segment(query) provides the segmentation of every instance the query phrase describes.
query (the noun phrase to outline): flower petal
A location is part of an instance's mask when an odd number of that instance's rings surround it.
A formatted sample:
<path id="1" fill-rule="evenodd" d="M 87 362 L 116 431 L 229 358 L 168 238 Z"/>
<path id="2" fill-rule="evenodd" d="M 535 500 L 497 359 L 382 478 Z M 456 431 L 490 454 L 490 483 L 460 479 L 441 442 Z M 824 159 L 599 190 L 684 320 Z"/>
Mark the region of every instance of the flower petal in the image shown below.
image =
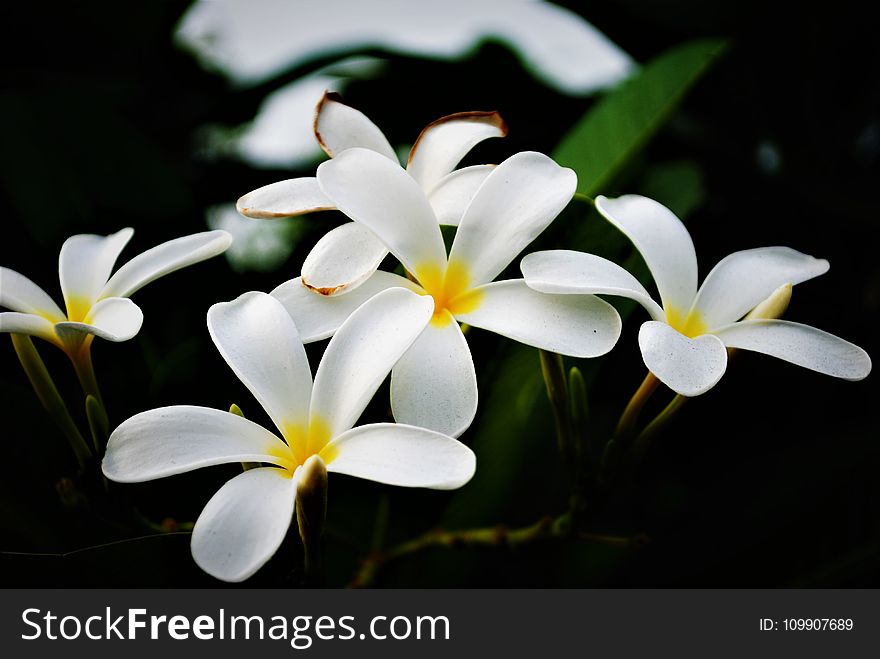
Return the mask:
<path id="1" fill-rule="evenodd" d="M 281 181 L 263 186 L 240 197 L 236 203 L 236 210 L 243 216 L 258 219 L 275 219 L 296 216 L 312 212 L 336 209 L 335 205 L 322 192 L 315 177 L 303 177 Z"/>
<path id="2" fill-rule="evenodd" d="M 662 304 L 666 312 L 684 319 L 696 295 L 698 274 L 696 255 L 691 237 L 682 223 L 671 211 L 654 200 L 638 195 L 627 195 L 614 199 L 598 196 L 594 203 L 599 212 L 629 238 L 644 259 L 658 288 Z"/>
<path id="3" fill-rule="evenodd" d="M 561 167 L 548 157 L 537 152 L 521 152 L 505 160 L 490 173 L 467 208 L 462 218 L 450 252 L 449 260 L 464 264 L 470 276 L 470 285 L 474 286 L 491 281 L 530 243 L 541 233 L 568 203 L 575 192 L 577 177 L 572 170 Z"/>
<path id="4" fill-rule="evenodd" d="M 99 297 L 109 278 L 119 254 L 131 238 L 134 231 L 130 228 L 126 228 L 107 237 L 88 234 L 75 235 L 67 239 L 61 249 L 59 260 L 59 270 L 60 282 L 65 302 L 69 312 L 74 308 L 84 313 Z M 71 317 L 73 321 L 83 318 Z M 102 297 L 114 296 L 107 294 Z"/>
<path id="5" fill-rule="evenodd" d="M 405 278 L 392 273 L 377 271 L 359 286 L 340 295 L 326 296 L 313 291 L 303 284 L 300 278 L 287 281 L 274 289 L 270 294 L 280 301 L 294 321 L 304 344 L 331 337 L 348 317 L 365 302 L 381 291 L 394 287 L 401 287 L 421 292 L 417 285 Z"/>
<path id="6" fill-rule="evenodd" d="M 83 322 L 63 322 L 55 324 L 55 331 L 63 342 L 69 344 L 75 344 L 89 334 L 114 342 L 122 342 L 132 339 L 139 331 L 143 322 L 143 313 L 137 305 L 127 298 L 112 297 L 103 299 L 93 306 Z"/>
<path id="7" fill-rule="evenodd" d="M 36 336 L 55 344 L 61 348 L 61 342 L 54 330 L 55 324 L 43 317 L 34 314 L 15 312 L 2 312 L 0 315 L 0 333 L 15 333 Z"/>
<path id="8" fill-rule="evenodd" d="M 198 406 L 170 406 L 146 411 L 129 418 L 114 430 L 110 437 L 102 466 L 105 477 L 118 482 L 141 482 L 182 473 L 203 467 L 235 462 L 265 462 L 284 466 L 290 463 L 283 458 L 289 451 L 286 445 L 276 436 L 258 424 L 228 412 Z"/>
<path id="9" fill-rule="evenodd" d="M 443 319 L 432 321 L 392 370 L 391 389 L 391 403 L 395 421 L 415 425 L 456 437 L 462 434 L 470 425 L 475 417 L 478 401 L 477 381 L 471 352 L 458 324 L 445 310 Z"/>
<path id="10" fill-rule="evenodd" d="M 693 310 L 698 313 L 703 324 L 709 328 L 717 328 L 740 319 L 783 284 L 797 284 L 827 272 L 829 268 L 828 261 L 810 256 L 786 247 L 764 247 L 736 252 L 722 259 L 707 276 L 700 287 L 693 304 Z"/>
<path id="11" fill-rule="evenodd" d="M 315 137 L 322 148 L 331 158 L 352 147 L 363 147 L 379 154 L 399 165 L 397 155 L 380 129 L 364 114 L 346 104 L 338 94 L 331 92 L 326 92 L 317 106 L 314 124 Z"/>
<path id="12" fill-rule="evenodd" d="M 316 373 L 311 406 L 312 418 L 319 417 L 329 429 L 331 437 L 335 437 L 352 427 L 381 383 L 401 356 L 412 344 L 428 323 L 433 313 L 433 299 L 401 288 L 393 288 L 377 294 L 358 308 L 341 326 L 328 344 Z"/>
<path id="13" fill-rule="evenodd" d="M 248 292 L 231 302 L 215 304 L 208 311 L 207 322 L 210 335 L 224 359 L 266 411 L 283 435 L 291 426 L 305 427 L 307 423 L 312 381 L 308 358 L 293 321 L 280 302 L 270 295 L 262 292 Z"/>
<path id="14" fill-rule="evenodd" d="M 473 311 L 457 314 L 457 319 L 465 323 L 491 331 L 534 347 L 576 357 L 596 357 L 611 350 L 620 336 L 621 320 L 613 306 L 593 295 L 572 295 L 540 293 L 528 287 L 523 280 L 509 280 L 487 284 L 477 288 L 470 294 L 478 296 L 479 306 Z"/>
<path id="15" fill-rule="evenodd" d="M 442 225 L 457 226 L 477 191 L 489 174 L 495 169 L 495 165 L 476 165 L 457 170 L 443 177 L 436 185 L 428 196 L 429 202 L 433 210 L 438 223 Z"/>
<path id="16" fill-rule="evenodd" d="M 568 250 L 547 250 L 526 255 L 522 260 L 520 266 L 528 287 L 543 293 L 564 294 L 605 294 L 629 298 L 641 304 L 655 320 L 665 321 L 665 314 L 635 277 L 614 262 L 592 254 Z"/>
<path id="17" fill-rule="evenodd" d="M 208 259 L 224 252 L 231 245 L 232 237 L 227 231 L 216 230 L 197 233 L 167 241 L 140 254 L 122 266 L 110 279 L 100 293 L 100 298 L 113 297 L 127 297 L 147 284 L 163 276 L 182 268 Z"/>
<path id="18" fill-rule="evenodd" d="M 403 264 L 407 269 L 421 279 L 420 275 L 435 276 L 446 269 L 446 251 L 437 221 L 424 193 L 418 185 L 403 169 L 376 153 L 366 149 L 354 148 L 318 166 L 317 176 L 323 191 L 336 203 L 338 208 L 352 219 L 367 226 Z"/>
<path id="19" fill-rule="evenodd" d="M 505 136 L 508 128 L 498 112 L 478 112 L 457 113 L 443 117 L 429 124 L 421 133 L 411 149 L 407 165 L 407 171 L 421 186 L 427 192 L 432 191 L 441 179 L 451 172 L 466 154 L 478 143 L 488 138 Z"/>
<path id="20" fill-rule="evenodd" d="M 336 457 L 326 466 L 329 472 L 340 473 L 391 485 L 407 487 L 422 487 L 436 489 L 454 489 L 462 486 L 472 478 L 476 467 L 476 457 L 472 450 L 460 442 L 446 435 L 423 428 L 404 424 L 378 423 L 359 427 L 348 431 L 332 441 L 331 445 L 337 449 Z"/>
<path id="21" fill-rule="evenodd" d="M 302 268 L 302 279 L 303 285 L 322 295 L 331 296 L 346 292 L 358 286 L 374 273 L 388 252 L 372 231 L 365 226 L 355 222 L 348 222 L 326 233 L 315 245 L 304 261 Z"/>
<path id="22" fill-rule="evenodd" d="M 46 292 L 26 277 L 13 270 L 0 266 L 0 306 L 5 307 L 14 311 L 42 316 L 55 322 L 66 320 L 66 316 Z"/>
<path id="23" fill-rule="evenodd" d="M 718 382 L 725 372 L 727 363 L 727 351 L 721 340 L 710 334 L 703 335 L 696 338 L 688 338 L 665 323 L 654 321 L 648 321 L 641 326 L 638 339 L 644 362 L 651 372 L 672 389 L 683 396 L 696 396 L 709 390 Z"/>
<path id="24" fill-rule="evenodd" d="M 848 380 L 862 380 L 870 373 L 872 364 L 869 355 L 862 348 L 831 334 L 810 326 L 783 320 L 747 320 L 729 325 L 713 332 L 726 346 L 763 353 L 824 374 Z"/>
<path id="25" fill-rule="evenodd" d="M 225 483 L 206 505 L 193 527 L 191 546 L 193 558 L 200 568 L 216 578 L 229 582 L 241 582 L 253 575 L 271 558 L 284 541 L 293 517 L 296 480 L 285 470 L 268 467 L 248 470 Z"/>

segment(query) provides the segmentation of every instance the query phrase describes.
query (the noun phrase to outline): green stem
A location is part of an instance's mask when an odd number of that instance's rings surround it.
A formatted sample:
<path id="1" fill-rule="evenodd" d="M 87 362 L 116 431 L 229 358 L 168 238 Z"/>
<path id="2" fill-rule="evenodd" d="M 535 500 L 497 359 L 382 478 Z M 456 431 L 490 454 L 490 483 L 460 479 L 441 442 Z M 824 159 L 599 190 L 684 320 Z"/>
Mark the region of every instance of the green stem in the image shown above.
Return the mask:
<path id="1" fill-rule="evenodd" d="M 81 348 L 74 354 L 71 355 L 71 360 L 82 388 L 86 396 L 92 395 L 102 407 L 104 406 L 103 399 L 97 381 L 91 357 L 90 349 L 93 336 L 88 336 L 83 343 Z"/>
<path id="2" fill-rule="evenodd" d="M 87 443 L 76 426 L 46 367 L 30 337 L 22 334 L 11 334 L 13 345 L 20 362 L 33 388 L 45 410 L 62 431 L 76 456 L 81 469 L 85 471 L 93 459 L 93 455 Z"/>
<path id="3" fill-rule="evenodd" d="M 669 421 L 673 418 L 690 398 L 677 394 L 672 400 L 645 428 L 639 435 L 636 440 L 635 449 L 637 455 L 642 456 L 646 454 L 649 445 L 655 436 L 660 433 Z"/>
<path id="4" fill-rule="evenodd" d="M 642 383 L 630 400 L 620 418 L 615 431 L 615 437 L 619 439 L 629 437 L 632 433 L 642 409 L 647 401 L 659 385 L 660 381 L 649 371 Z"/>
<path id="5" fill-rule="evenodd" d="M 553 412 L 558 448 L 563 458 L 570 468 L 574 459 L 574 452 L 572 448 L 568 390 L 562 355 L 544 350 L 539 350 L 542 373 Z"/>
<path id="6" fill-rule="evenodd" d="M 592 206 L 596 203 L 593 198 L 583 193 L 579 192 L 575 192 L 573 196 L 574 200 L 583 202 L 587 203 Z"/>

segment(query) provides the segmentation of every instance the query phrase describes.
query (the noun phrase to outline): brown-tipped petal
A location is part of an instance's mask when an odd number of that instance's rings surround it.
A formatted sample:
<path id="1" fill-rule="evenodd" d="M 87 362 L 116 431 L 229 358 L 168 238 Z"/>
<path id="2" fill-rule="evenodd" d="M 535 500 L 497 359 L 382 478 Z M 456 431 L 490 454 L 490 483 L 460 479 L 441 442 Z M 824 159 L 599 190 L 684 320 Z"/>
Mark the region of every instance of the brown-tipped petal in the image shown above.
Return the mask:
<path id="1" fill-rule="evenodd" d="M 336 209 L 335 205 L 321 190 L 315 177 L 304 177 L 285 180 L 264 186 L 242 196 L 236 203 L 236 210 L 245 217 L 256 219 L 276 219 L 296 216 L 312 212 Z"/>
<path id="2" fill-rule="evenodd" d="M 327 91 L 316 106 L 314 125 L 315 137 L 321 147 L 330 157 L 334 157 L 346 149 L 354 147 L 363 147 L 379 153 L 399 164 L 396 153 L 382 132 L 366 115 L 346 104 L 338 94 Z"/>
<path id="3" fill-rule="evenodd" d="M 388 252 L 384 246 L 368 228 L 355 222 L 349 222 L 338 227 L 325 234 L 315 245 L 305 260 L 302 267 L 302 284 L 322 295 L 331 296 L 347 292 L 357 287 L 374 273 Z"/>

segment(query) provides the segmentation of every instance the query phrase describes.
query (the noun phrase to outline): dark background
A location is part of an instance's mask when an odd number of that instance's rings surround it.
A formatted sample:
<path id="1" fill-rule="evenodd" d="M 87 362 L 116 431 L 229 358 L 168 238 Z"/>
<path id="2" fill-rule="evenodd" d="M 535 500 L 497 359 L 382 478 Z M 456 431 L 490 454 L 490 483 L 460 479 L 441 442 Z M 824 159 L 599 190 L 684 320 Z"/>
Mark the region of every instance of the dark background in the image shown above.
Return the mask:
<path id="1" fill-rule="evenodd" d="M 876 374 L 861 383 L 836 381 L 763 356 L 743 355 L 719 385 L 689 405 L 634 477 L 594 504 L 590 524 L 596 532 L 620 535 L 647 534 L 652 542 L 637 550 L 582 543 L 545 543 L 518 550 L 437 549 L 397 563 L 378 575 L 377 586 L 880 586 L 880 458 Z M 641 189 L 652 166 L 686 159 L 697 164 L 705 189 L 704 203 L 687 219 L 703 273 L 732 250 L 784 244 L 831 261 L 830 273 L 796 288 L 788 317 L 838 334 L 877 356 L 880 277 L 877 254 L 880 169 L 880 64 L 872 20 L 845 2 L 788 12 L 767 3 L 624 2 L 573 7 L 641 63 L 693 37 L 730 37 L 732 45 L 630 168 L 605 191 L 610 195 Z M 172 45 L 171 33 L 187 5 L 167 2 L 118 5 L 67 3 L 48 8 L 27 3 L 5 8 L 0 105 L 1 263 L 30 277 L 58 300 L 57 253 L 64 239 L 77 232 L 106 234 L 131 225 L 137 230 L 121 261 L 169 238 L 205 229 L 204 210 L 266 183 L 310 172 L 270 171 L 200 157 L 199 128 L 207 123 L 238 124 L 252 119 L 263 96 L 302 69 L 249 91 L 237 91 Z M 32 393 L 7 339 L 0 344 L 0 466 L 0 552 L 0 575 L 4 586 L 207 586 L 218 584 L 192 564 L 185 534 L 163 535 L 60 556 L 67 552 L 144 534 L 107 502 L 83 506 L 56 493 L 56 482 L 76 469 L 72 457 Z M 162 279 L 134 295 L 146 316 L 138 337 L 124 344 L 95 343 L 93 352 L 113 426 L 142 409 L 184 403 L 224 408 L 236 401 L 248 416 L 262 420 L 262 412 L 215 351 L 205 329 L 204 313 L 211 304 L 294 277 L 308 249 L 331 223 L 305 218 L 305 234 L 291 258 L 276 272 L 237 274 L 221 257 Z M 518 462 L 477 450 L 482 478 L 456 493 L 409 492 L 343 477 L 332 478 L 327 538 L 328 585 L 345 585 L 371 546 L 378 511 L 388 511 L 387 546 L 438 525 L 523 525 L 566 507 L 550 424 L 544 437 L 508 437 Z M 410 142 L 424 124 L 447 113 L 471 109 L 499 109 L 510 126 L 509 138 L 481 145 L 467 162 L 496 162 L 521 149 L 549 151 L 593 101 L 556 94 L 526 73 L 510 49 L 488 42 L 465 62 L 443 62 L 394 56 L 378 80 L 350 84 L 344 96 L 382 127 L 393 144 Z M 150 520 L 192 521 L 216 489 L 237 470 L 230 465 L 136 486 L 112 486 L 111 500 L 130 501 Z M 645 373 L 635 343 L 638 314 L 625 326 L 619 347 L 603 360 L 592 403 L 598 427 L 609 427 Z M 484 401 L 491 391 L 494 365 L 505 358 L 505 339 L 477 332 L 470 335 Z M 248 585 L 296 584 L 296 547 L 290 542 Z M 77 381 L 60 351 L 38 345 L 62 392 L 78 401 Z M 515 484 L 477 512 L 462 514 L 494 481 Z M 761 144 L 779 154 L 778 168 L 762 167 Z M 381 393 L 367 415 L 384 415 Z M 461 439 L 479 445 L 474 428 Z"/>

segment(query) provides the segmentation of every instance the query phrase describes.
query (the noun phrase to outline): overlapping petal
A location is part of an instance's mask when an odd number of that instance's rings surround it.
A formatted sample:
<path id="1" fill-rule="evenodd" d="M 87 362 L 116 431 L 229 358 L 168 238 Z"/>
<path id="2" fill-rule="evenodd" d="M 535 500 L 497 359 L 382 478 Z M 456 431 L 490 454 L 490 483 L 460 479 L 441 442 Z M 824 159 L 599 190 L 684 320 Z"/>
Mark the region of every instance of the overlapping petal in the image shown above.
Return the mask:
<path id="1" fill-rule="evenodd" d="M 707 334 L 694 338 L 686 337 L 664 322 L 648 321 L 641 326 L 638 338 L 641 351 L 645 364 L 655 376 L 672 389 L 683 396 L 696 396 L 709 390 L 718 382 L 725 372 L 727 363 L 727 351 L 723 342 L 716 336 Z"/>
<path id="2" fill-rule="evenodd" d="M 54 323 L 66 319 L 65 314 L 42 288 L 38 286 L 28 278 L 11 269 L 0 267 L 0 307 L 5 307 L 14 311 L 42 316 Z"/>
<path id="3" fill-rule="evenodd" d="M 522 152 L 512 156 L 499 165 L 488 175 L 464 213 L 450 252 L 449 261 L 464 265 L 470 276 L 470 285 L 474 286 L 491 281 L 530 243 L 546 228 L 571 199 L 575 191 L 577 178 L 573 171 L 559 166 L 550 158 L 537 152 Z"/>
<path id="4" fill-rule="evenodd" d="M 270 295 L 259 292 L 248 292 L 231 302 L 216 304 L 209 309 L 207 319 L 209 332 L 220 353 L 238 377 L 265 409 L 276 426 L 283 433 L 291 426 L 303 426 L 307 424 L 312 385 L 311 371 L 306 353 L 293 321 L 280 302 Z"/>
<path id="5" fill-rule="evenodd" d="M 110 438 L 102 465 L 103 472 L 110 479 L 120 482 L 140 482 L 182 473 L 202 467 L 233 462 L 264 462 L 286 466 L 290 465 L 287 446 L 276 436 L 258 424 L 228 412 L 196 406 L 173 406 L 150 410 L 131 417 L 114 430 Z"/>
<path id="6" fill-rule="evenodd" d="M 388 252 L 384 246 L 370 229 L 356 222 L 348 222 L 328 232 L 316 243 L 302 265 L 302 283 L 320 295 L 331 296 L 347 292 L 357 287 L 374 273 Z"/>
<path id="7" fill-rule="evenodd" d="M 0 312 L 0 333 L 16 333 L 36 336 L 61 346 L 60 339 L 55 332 L 55 324 L 43 317 L 28 313 L 12 312 Z"/>
<path id="8" fill-rule="evenodd" d="M 126 228 L 106 237 L 88 234 L 75 235 L 67 239 L 62 246 L 59 258 L 59 269 L 60 283 L 70 320 L 81 321 L 91 304 L 97 300 L 102 290 L 107 283 L 119 254 L 133 235 L 133 229 Z M 116 294 L 105 294 L 105 298 Z"/>
<path id="9" fill-rule="evenodd" d="M 446 435 L 423 428 L 404 424 L 378 423 L 348 430 L 330 443 L 336 450 L 337 456 L 327 467 L 328 471 L 345 474 L 395 486 L 452 489 L 460 487 L 470 480 L 476 469 L 476 457 L 468 447 Z"/>
<path id="10" fill-rule="evenodd" d="M 307 213 L 335 209 L 335 205 L 321 190 L 315 177 L 302 177 L 280 181 L 267 185 L 252 191 L 240 197 L 236 203 L 236 210 L 243 216 L 258 219 L 274 219 L 297 216 Z"/>
<path id="11" fill-rule="evenodd" d="M 442 317 L 430 323 L 393 368 L 391 383 L 391 404 L 395 420 L 401 423 L 416 425 L 456 437 L 467 429 L 475 417 L 478 399 L 476 374 L 470 350 L 458 324 L 445 310 Z"/>
<path id="12" fill-rule="evenodd" d="M 333 159 L 345 150 L 354 147 L 363 147 L 379 154 L 399 165 L 396 153 L 382 132 L 366 115 L 346 104 L 338 94 L 326 91 L 316 109 L 314 125 L 315 136 L 322 149 Z"/>
<path id="13" fill-rule="evenodd" d="M 210 500 L 199 517 L 193 529 L 191 547 L 194 560 L 208 574 L 228 582 L 240 582 L 250 577 L 272 557 L 285 539 L 293 516 L 296 479 L 283 470 L 268 467 L 249 470 L 228 481 Z"/>
<path id="14" fill-rule="evenodd" d="M 311 419 L 319 418 L 327 426 L 330 436 L 334 437 L 351 428 L 393 366 L 426 326 L 433 312 L 432 299 L 401 288 L 393 288 L 375 295 L 368 303 L 358 308 L 341 326 L 328 344 L 315 376 L 311 407 Z"/>
<path id="15" fill-rule="evenodd" d="M 112 297 L 103 299 L 92 307 L 83 322 L 76 322 L 72 321 L 60 322 L 55 325 L 55 331 L 64 343 L 74 345 L 90 334 L 114 342 L 126 341 L 134 337 L 139 331 L 143 322 L 143 313 L 137 305 L 127 298 Z"/>
<path id="16" fill-rule="evenodd" d="M 697 291 L 697 261 L 692 239 L 681 221 L 668 209 L 654 200 L 638 195 L 626 195 L 615 199 L 600 196 L 596 198 L 595 205 L 598 211 L 628 237 L 643 257 L 657 286 L 663 307 L 669 317 L 684 318 L 691 306 Z"/>
<path id="17" fill-rule="evenodd" d="M 480 187 L 496 165 L 475 165 L 457 170 L 445 176 L 436 184 L 428 196 L 429 202 L 440 225 L 458 226 L 465 211 Z"/>
<path id="18" fill-rule="evenodd" d="M 713 332 L 726 346 L 763 353 L 824 374 L 848 380 L 861 380 L 869 374 L 872 366 L 871 359 L 865 350 L 843 339 L 813 327 L 784 320 L 747 320 L 728 325 Z"/>

